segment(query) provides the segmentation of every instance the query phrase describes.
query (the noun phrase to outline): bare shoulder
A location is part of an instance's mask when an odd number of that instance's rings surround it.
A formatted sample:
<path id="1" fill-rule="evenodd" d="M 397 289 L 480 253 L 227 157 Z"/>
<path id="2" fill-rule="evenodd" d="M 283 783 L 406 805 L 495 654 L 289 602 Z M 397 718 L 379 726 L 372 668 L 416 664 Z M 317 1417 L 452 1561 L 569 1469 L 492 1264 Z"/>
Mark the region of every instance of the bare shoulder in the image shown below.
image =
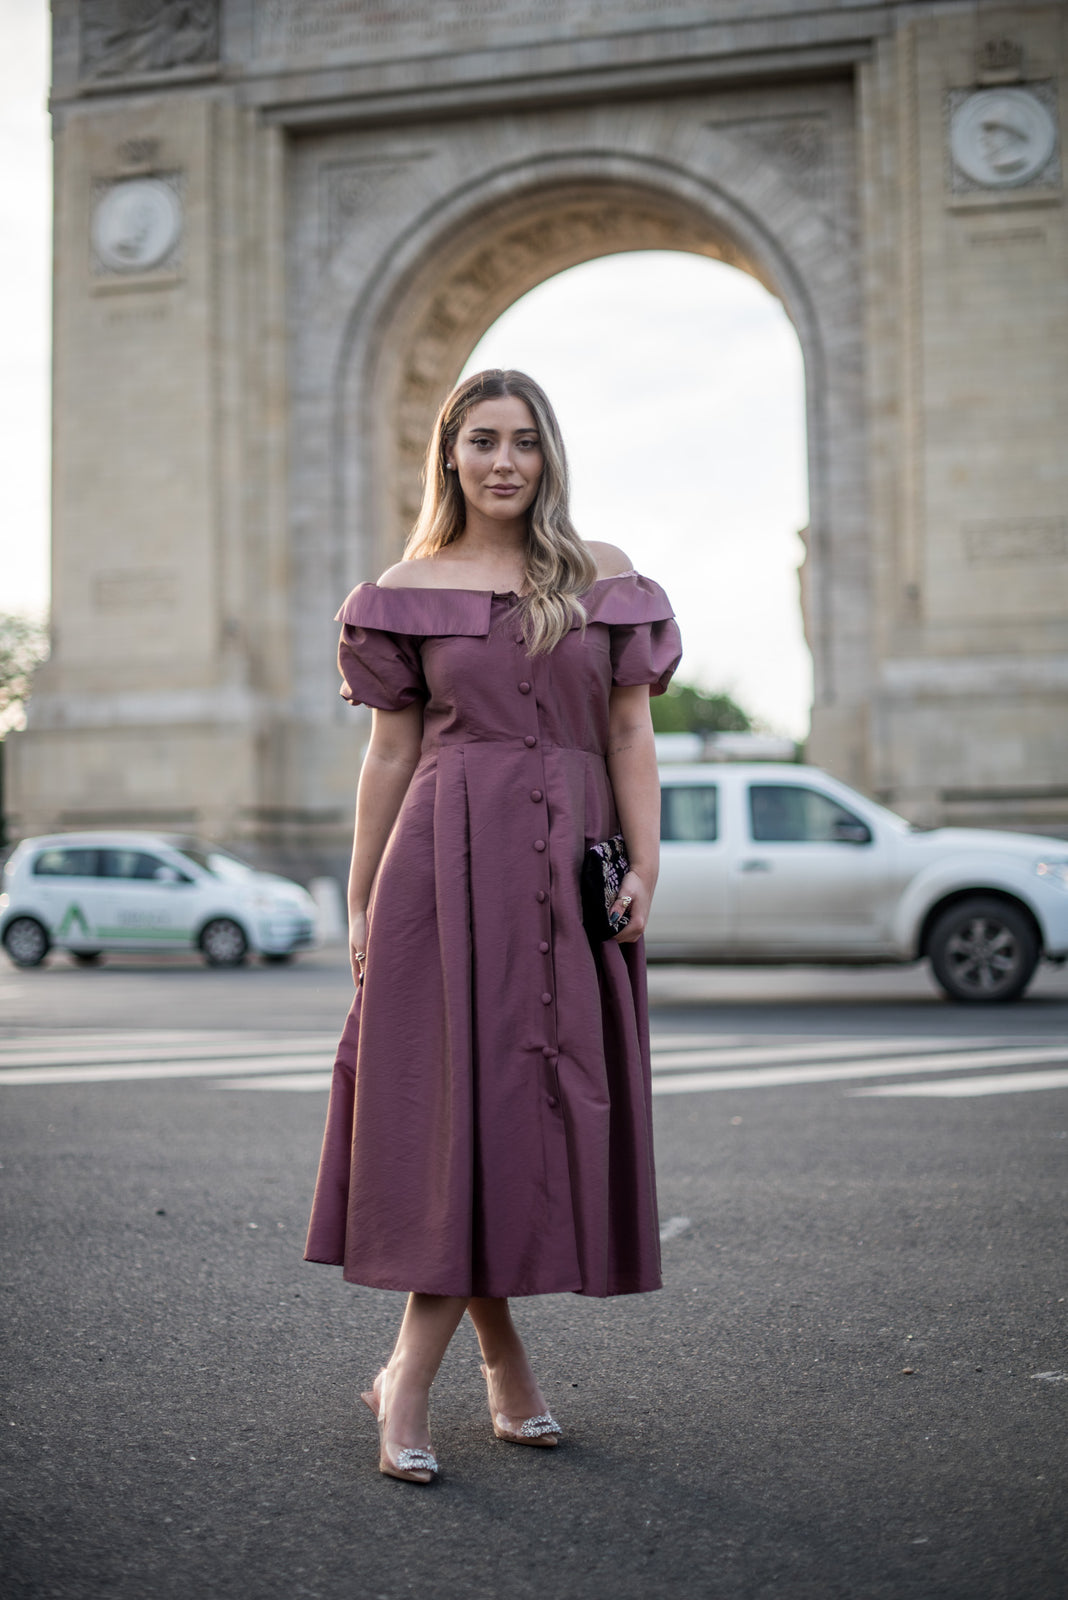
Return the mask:
<path id="1" fill-rule="evenodd" d="M 433 564 L 431 559 L 426 557 L 399 561 L 385 571 L 377 581 L 377 588 L 424 588 L 436 586 L 435 579 L 430 570 Z"/>
<path id="2" fill-rule="evenodd" d="M 587 540 L 588 547 L 597 564 L 599 578 L 614 576 L 633 571 L 633 562 L 622 549 L 608 542 Z"/>

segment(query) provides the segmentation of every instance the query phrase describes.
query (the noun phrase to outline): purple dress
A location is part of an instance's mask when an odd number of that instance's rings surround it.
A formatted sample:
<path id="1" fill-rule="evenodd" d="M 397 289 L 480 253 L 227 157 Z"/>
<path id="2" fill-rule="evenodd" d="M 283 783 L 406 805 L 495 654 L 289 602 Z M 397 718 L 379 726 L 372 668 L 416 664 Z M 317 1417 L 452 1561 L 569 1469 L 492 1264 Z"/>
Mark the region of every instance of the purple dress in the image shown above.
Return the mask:
<path id="1" fill-rule="evenodd" d="M 654 1290 L 661 1285 L 652 1138 L 647 1004 L 643 943 L 591 945 L 582 924 L 578 877 L 584 850 L 619 829 L 605 758 L 611 686 L 647 684 L 662 693 L 681 657 L 680 638 L 667 597 L 657 583 L 631 572 L 598 580 L 583 598 L 589 625 L 573 627 L 549 654 L 528 655 L 511 592 L 357 586 L 339 613 L 344 698 L 386 710 L 424 704 L 423 750 L 379 866 L 368 910 L 366 970 L 338 1048 L 305 1259 L 341 1265 L 348 1281 L 381 1288 L 449 1295 L 505 1297 L 571 1291 L 597 1296 Z"/>

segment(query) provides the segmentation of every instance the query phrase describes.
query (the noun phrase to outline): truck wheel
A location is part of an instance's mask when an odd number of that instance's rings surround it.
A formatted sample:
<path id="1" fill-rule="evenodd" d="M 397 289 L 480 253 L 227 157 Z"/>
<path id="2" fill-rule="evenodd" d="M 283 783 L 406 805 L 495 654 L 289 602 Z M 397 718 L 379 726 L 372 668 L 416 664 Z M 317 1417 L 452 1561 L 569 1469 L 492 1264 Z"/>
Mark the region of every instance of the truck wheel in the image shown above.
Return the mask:
<path id="1" fill-rule="evenodd" d="M 50 939 L 46 928 L 34 918 L 27 916 L 13 918 L 4 931 L 3 944 L 10 958 L 15 965 L 22 968 L 32 968 L 41 964 L 50 947 Z"/>
<path id="2" fill-rule="evenodd" d="M 237 967 L 244 963 L 248 950 L 248 943 L 244 932 L 238 923 L 228 918 L 217 918 L 206 924 L 200 935 L 199 944 L 207 965 L 218 967 Z"/>
<path id="3" fill-rule="evenodd" d="M 951 999 L 966 1002 L 1004 1002 L 1020 999 L 1033 975 L 1040 955 L 1038 935 L 1026 915 L 1009 903 L 993 897 L 976 896 L 953 905 L 938 917 L 929 935 L 928 952 L 935 979 Z"/>

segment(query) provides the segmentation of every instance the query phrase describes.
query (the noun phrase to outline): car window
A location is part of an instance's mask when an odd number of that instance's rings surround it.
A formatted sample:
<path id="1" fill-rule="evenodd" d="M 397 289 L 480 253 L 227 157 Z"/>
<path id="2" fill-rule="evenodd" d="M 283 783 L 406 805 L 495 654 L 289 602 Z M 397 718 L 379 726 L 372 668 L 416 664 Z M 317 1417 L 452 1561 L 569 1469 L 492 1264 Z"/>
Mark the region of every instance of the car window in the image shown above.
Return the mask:
<path id="1" fill-rule="evenodd" d="M 856 830 L 862 830 L 865 838 L 870 839 L 870 833 L 863 821 L 822 791 L 793 784 L 755 784 L 749 788 L 751 835 L 755 842 L 841 842 L 852 835 L 853 842 L 860 842 Z"/>
<path id="2" fill-rule="evenodd" d="M 74 847 L 48 848 L 35 857 L 33 868 L 34 875 L 54 877 L 93 877 L 98 875 L 99 868 L 98 859 L 99 852 L 94 848 Z"/>
<path id="3" fill-rule="evenodd" d="M 231 853 L 209 842 L 192 840 L 177 836 L 170 841 L 176 849 L 196 863 L 201 869 L 224 879 L 239 880 L 257 876 L 256 869 Z"/>
<path id="4" fill-rule="evenodd" d="M 168 876 L 177 871 L 156 855 L 130 848 L 112 848 L 103 851 L 102 876 L 115 879 L 147 881 L 160 881 L 162 873 Z"/>
<path id="5" fill-rule="evenodd" d="M 718 789 L 714 784 L 684 785 L 664 785 L 661 792 L 661 840 L 668 842 L 712 842 L 718 838 Z"/>

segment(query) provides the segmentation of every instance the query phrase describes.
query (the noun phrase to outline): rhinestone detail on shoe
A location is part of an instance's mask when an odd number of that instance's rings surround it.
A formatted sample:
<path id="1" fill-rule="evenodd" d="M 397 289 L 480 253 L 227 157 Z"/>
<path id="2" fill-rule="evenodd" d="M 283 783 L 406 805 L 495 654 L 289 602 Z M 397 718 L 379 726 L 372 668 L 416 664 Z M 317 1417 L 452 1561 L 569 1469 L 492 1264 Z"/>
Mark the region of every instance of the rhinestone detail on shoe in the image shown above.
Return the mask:
<path id="1" fill-rule="evenodd" d="M 397 1453 L 396 1466 L 402 1471 L 425 1470 L 436 1473 L 440 1470 L 435 1457 L 429 1450 L 420 1448 L 404 1447 Z"/>
<path id="2" fill-rule="evenodd" d="M 518 1431 L 523 1438 L 532 1438 L 550 1434 L 562 1434 L 562 1428 L 548 1412 L 525 1420 Z"/>

